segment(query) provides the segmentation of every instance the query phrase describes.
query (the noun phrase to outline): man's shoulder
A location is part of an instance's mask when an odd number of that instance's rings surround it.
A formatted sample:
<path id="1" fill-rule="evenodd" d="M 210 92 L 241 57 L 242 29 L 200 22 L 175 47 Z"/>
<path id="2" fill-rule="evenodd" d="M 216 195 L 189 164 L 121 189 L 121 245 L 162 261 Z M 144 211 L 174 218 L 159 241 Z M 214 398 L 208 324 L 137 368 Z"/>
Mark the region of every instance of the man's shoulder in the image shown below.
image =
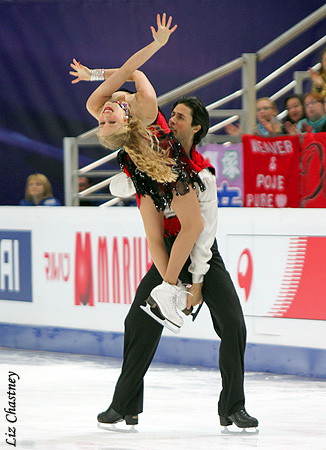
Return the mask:
<path id="1" fill-rule="evenodd" d="M 204 158 L 204 156 L 197 150 L 195 145 L 194 145 L 191 150 L 191 159 L 193 162 L 197 167 L 197 168 L 201 170 L 205 168 L 209 169 L 214 175 L 215 173 L 215 169 L 208 159 Z"/>

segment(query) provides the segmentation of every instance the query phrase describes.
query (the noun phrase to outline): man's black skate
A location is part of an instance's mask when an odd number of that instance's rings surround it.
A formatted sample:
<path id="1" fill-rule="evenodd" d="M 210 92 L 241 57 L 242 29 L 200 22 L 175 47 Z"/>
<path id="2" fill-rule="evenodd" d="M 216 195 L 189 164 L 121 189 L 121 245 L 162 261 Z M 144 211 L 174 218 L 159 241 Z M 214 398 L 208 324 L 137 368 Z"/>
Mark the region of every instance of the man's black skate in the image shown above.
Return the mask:
<path id="1" fill-rule="evenodd" d="M 245 409 L 244 407 L 243 409 L 242 409 L 227 417 L 220 416 L 220 424 L 225 427 L 232 425 L 233 423 L 239 428 L 245 429 L 250 428 L 257 428 L 258 426 L 258 420 L 255 418 L 249 415 Z"/>
<path id="2" fill-rule="evenodd" d="M 125 432 L 137 432 L 137 430 L 133 427 L 138 424 L 138 415 L 128 415 L 122 416 L 111 407 L 110 406 L 107 410 L 97 415 L 98 424 L 98 428 L 103 429 L 110 431 Z M 120 429 L 115 427 L 115 423 L 123 422 L 121 421 L 126 421 L 126 425 L 130 425 L 132 427 L 128 429 Z"/>

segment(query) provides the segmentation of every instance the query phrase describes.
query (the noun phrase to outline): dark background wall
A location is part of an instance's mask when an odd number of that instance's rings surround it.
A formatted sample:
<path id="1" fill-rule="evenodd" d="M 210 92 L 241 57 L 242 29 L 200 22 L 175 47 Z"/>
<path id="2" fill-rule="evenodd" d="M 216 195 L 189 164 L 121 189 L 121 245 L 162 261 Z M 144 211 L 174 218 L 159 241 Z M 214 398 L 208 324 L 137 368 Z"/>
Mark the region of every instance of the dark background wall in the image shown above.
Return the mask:
<path id="1" fill-rule="evenodd" d="M 26 177 L 32 172 L 42 172 L 48 176 L 54 188 L 55 195 L 63 202 L 63 164 L 62 139 L 66 136 L 75 136 L 96 126 L 96 121 L 86 112 L 85 103 L 95 84 L 83 82 L 72 86 L 69 65 L 73 57 L 90 67 L 118 67 L 134 52 L 151 41 L 150 25 L 156 25 L 156 12 L 171 14 L 178 28 L 166 47 L 145 64 L 143 69 L 155 86 L 158 96 L 246 53 L 255 52 L 324 4 L 324 0 L 313 0 L 298 2 L 279 0 L 225 1 L 211 0 L 13 0 L 0 2 L 0 172 L 0 204 L 17 204 L 23 196 Z M 258 73 L 259 80 L 325 34 L 325 22 L 321 22 L 260 65 Z M 240 88 L 240 72 L 196 92 L 207 104 Z M 260 96 L 269 96 L 276 90 L 279 84 L 291 81 L 291 72 L 261 92 Z M 296 70 L 304 70 L 319 61 L 319 51 L 296 66 Z"/>

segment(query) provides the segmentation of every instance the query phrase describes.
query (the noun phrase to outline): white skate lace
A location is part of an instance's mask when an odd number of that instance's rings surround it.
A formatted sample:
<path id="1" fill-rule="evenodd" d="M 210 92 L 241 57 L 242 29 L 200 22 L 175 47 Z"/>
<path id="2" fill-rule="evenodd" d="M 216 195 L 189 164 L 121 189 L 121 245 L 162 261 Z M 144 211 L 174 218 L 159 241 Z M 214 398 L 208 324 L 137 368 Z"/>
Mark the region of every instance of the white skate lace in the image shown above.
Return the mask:
<path id="1" fill-rule="evenodd" d="M 181 318 L 181 314 L 180 316 L 177 306 L 177 305 L 179 302 L 179 297 L 182 292 L 180 290 L 179 285 L 174 285 L 176 286 L 171 285 L 176 293 L 176 297 L 173 301 L 173 299 L 170 299 L 170 302 L 173 306 L 174 311 L 176 312 L 177 316 Z"/>
<path id="2" fill-rule="evenodd" d="M 193 296 L 194 295 L 187 290 L 187 285 L 188 287 L 189 283 L 182 283 L 181 280 L 178 279 L 177 286 L 176 284 L 177 290 L 176 301 L 176 305 L 179 305 L 181 310 L 187 308 L 187 301 L 185 302 L 185 306 L 183 303 L 181 306 L 181 302 L 183 302 L 182 296 L 185 295 L 189 295 Z M 181 288 L 183 287 L 184 289 Z"/>

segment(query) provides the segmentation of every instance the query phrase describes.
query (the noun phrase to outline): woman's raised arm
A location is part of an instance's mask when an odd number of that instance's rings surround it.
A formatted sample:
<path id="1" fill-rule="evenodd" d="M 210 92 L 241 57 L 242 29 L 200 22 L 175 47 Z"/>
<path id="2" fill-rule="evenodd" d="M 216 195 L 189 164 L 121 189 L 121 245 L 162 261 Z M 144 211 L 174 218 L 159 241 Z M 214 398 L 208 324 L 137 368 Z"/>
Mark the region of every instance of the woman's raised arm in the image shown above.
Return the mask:
<path id="1" fill-rule="evenodd" d="M 116 91 L 128 80 L 136 78 L 134 73 L 162 47 L 168 42 L 170 35 L 174 32 L 178 25 L 174 25 L 171 29 L 172 18 L 171 15 L 166 23 L 166 14 L 164 13 L 161 20 L 159 13 L 157 16 L 157 32 L 153 26 L 151 29 L 154 40 L 149 44 L 134 54 L 117 70 L 111 69 L 112 73 L 90 96 L 87 102 L 87 109 L 94 117 L 98 118 L 99 111 L 103 105 L 112 95 Z M 141 86 L 140 86 L 139 92 L 143 91 Z M 136 90 L 138 88 L 136 79 Z"/>

